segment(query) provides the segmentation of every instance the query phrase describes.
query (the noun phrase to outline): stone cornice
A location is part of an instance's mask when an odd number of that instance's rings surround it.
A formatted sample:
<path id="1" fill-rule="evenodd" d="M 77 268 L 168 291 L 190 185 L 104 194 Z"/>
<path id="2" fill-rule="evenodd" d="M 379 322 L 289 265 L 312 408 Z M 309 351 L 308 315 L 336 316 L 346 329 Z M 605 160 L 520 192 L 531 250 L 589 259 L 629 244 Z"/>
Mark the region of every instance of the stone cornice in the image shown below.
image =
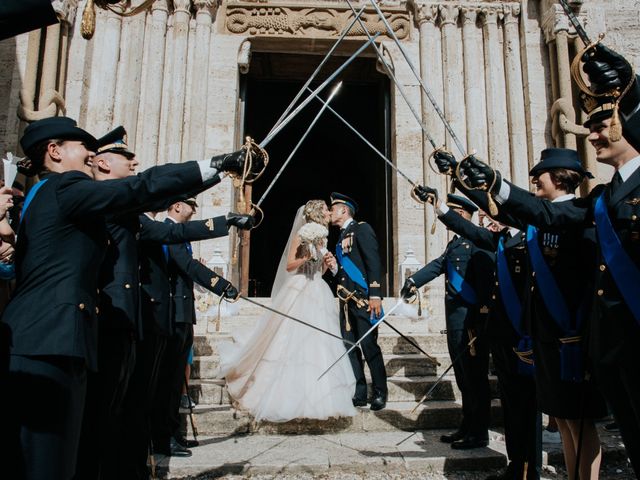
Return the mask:
<path id="1" fill-rule="evenodd" d="M 475 2 L 471 1 L 451 1 L 441 2 L 414 0 L 409 0 L 408 5 L 413 12 L 415 21 L 419 25 L 425 22 L 436 23 L 442 25 L 461 22 L 465 24 L 473 23 L 480 17 L 484 22 L 495 23 L 504 19 L 505 22 L 518 22 L 521 11 L 521 2 L 498 0 L 493 1 L 487 0 Z"/>

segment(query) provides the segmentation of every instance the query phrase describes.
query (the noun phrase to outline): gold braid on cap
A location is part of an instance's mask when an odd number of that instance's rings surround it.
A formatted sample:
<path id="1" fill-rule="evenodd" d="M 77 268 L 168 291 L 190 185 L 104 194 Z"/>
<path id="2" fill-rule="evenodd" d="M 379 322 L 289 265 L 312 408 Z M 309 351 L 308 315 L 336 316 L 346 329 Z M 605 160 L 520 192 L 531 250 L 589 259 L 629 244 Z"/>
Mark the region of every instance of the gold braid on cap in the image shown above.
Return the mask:
<path id="1" fill-rule="evenodd" d="M 611 110 L 613 110 L 609 127 L 609 140 L 612 142 L 617 142 L 621 140 L 622 136 L 622 126 L 619 115 L 619 103 L 630 90 L 635 80 L 635 71 L 631 65 L 631 74 L 629 83 L 621 90 L 617 88 L 609 92 L 597 93 L 592 91 L 585 81 L 581 71 L 581 60 L 584 54 L 589 51 L 594 49 L 601 42 L 604 37 L 602 32 L 596 41 L 587 46 L 577 54 L 572 61 L 570 69 L 572 76 L 578 87 L 584 95 L 594 98 L 601 98 L 606 96 L 610 96 L 614 99 Z M 602 106 L 601 111 L 605 110 L 604 107 L 610 104 Z"/>

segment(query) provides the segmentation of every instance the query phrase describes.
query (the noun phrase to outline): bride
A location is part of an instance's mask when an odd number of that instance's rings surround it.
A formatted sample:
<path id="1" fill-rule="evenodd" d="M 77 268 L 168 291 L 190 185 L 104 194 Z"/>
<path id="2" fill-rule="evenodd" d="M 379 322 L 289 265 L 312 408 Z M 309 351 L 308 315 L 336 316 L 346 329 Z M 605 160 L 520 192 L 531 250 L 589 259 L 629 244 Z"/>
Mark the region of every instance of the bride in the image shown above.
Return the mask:
<path id="1" fill-rule="evenodd" d="M 321 379 L 317 380 L 324 370 L 346 351 L 341 341 L 274 313 L 269 313 L 260 318 L 255 329 L 247 335 L 234 336 L 235 344 L 227 343 L 220 346 L 221 365 L 219 377 L 225 377 L 228 390 L 236 406 L 250 412 L 257 421 L 263 420 L 283 422 L 296 418 L 326 419 L 330 417 L 353 416 L 356 412 L 352 402 L 355 380 L 347 355 Z M 288 242 L 280 262 L 272 290 L 272 307 L 306 322 L 340 336 L 338 307 L 329 287 L 321 277 L 326 268 L 323 259 L 326 249 L 330 212 L 323 200 L 311 200 L 298 210 Z"/>

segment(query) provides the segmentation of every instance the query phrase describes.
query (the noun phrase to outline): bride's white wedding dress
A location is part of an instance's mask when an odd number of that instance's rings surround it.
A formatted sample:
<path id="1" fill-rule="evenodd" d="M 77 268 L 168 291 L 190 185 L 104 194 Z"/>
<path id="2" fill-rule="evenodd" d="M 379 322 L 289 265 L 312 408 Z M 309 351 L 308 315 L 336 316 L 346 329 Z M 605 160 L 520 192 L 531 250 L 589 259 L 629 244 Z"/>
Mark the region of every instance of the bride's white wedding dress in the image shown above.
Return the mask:
<path id="1" fill-rule="evenodd" d="M 264 420 L 282 422 L 297 418 L 326 419 L 330 417 L 353 416 L 357 412 L 351 403 L 355 387 L 355 378 L 347 355 L 322 378 L 318 380 L 323 371 L 345 352 L 345 346 L 341 341 L 274 313 L 269 313 L 259 319 L 254 330 L 247 335 L 234 336 L 235 343 L 222 344 L 220 349 L 221 363 L 219 376 L 225 378 L 228 390 L 236 406 L 250 412 L 257 421 Z M 272 300 L 272 308 L 290 315 L 334 334 L 340 336 L 338 305 L 329 287 L 322 278 L 323 266 L 322 254 L 317 253 L 315 258 L 308 260 L 294 273 L 286 274 Z M 317 247 L 326 247 L 326 237 Z"/>

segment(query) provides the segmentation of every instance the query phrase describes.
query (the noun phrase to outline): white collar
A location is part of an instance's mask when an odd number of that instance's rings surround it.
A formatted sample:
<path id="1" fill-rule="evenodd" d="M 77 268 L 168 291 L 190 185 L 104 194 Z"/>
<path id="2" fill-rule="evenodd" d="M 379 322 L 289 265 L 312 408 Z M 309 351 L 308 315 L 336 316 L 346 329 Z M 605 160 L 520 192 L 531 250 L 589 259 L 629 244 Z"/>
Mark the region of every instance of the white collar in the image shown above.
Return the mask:
<path id="1" fill-rule="evenodd" d="M 168 215 L 166 218 L 175 223 L 179 223 L 179 222 L 170 216 Z"/>
<path id="2" fill-rule="evenodd" d="M 623 181 L 623 182 L 627 180 L 640 166 L 640 156 L 636 156 L 636 157 L 632 159 L 626 163 L 621 167 L 618 170 Z"/>
<path id="3" fill-rule="evenodd" d="M 349 219 L 345 221 L 341 228 L 342 229 L 346 229 L 354 220 L 353 218 L 349 218 Z"/>
<path id="4" fill-rule="evenodd" d="M 509 227 L 509 233 L 510 233 L 512 237 L 516 237 L 519 233 L 520 235 L 520 230 L 517 228 L 513 227 Z"/>
<path id="5" fill-rule="evenodd" d="M 562 195 L 550 201 L 553 203 L 562 202 L 570 200 L 575 198 L 575 194 L 570 193 L 568 194 Z"/>

